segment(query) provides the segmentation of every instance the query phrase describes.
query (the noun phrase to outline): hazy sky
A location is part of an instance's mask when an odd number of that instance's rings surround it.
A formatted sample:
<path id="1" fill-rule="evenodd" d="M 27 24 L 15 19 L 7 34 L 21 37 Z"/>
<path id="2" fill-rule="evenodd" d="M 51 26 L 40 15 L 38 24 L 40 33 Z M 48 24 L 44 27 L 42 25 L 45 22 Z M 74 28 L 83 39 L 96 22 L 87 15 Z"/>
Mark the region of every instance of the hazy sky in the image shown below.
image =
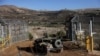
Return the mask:
<path id="1" fill-rule="evenodd" d="M 13 5 L 26 8 L 37 10 L 45 10 L 43 9 L 50 10 L 58 10 L 66 8 L 67 9 L 77 9 L 90 8 L 100 8 L 100 0 L 0 0 L 0 5 Z"/>

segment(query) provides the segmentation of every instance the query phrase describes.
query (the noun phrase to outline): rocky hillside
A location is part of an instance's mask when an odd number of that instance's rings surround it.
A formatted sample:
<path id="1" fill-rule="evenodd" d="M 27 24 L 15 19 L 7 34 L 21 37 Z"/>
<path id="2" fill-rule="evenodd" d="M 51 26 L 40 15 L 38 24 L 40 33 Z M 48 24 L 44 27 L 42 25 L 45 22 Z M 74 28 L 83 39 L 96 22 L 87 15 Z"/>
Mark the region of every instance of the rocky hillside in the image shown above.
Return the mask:
<path id="1" fill-rule="evenodd" d="M 100 16 L 100 8 L 89 8 L 87 9 L 82 9 L 75 11 L 78 12 L 80 14 L 82 14 L 88 16 Z"/>
<path id="2" fill-rule="evenodd" d="M 31 24 L 36 24 L 34 25 L 43 24 L 64 24 L 66 18 L 66 20 L 69 20 L 71 16 L 72 18 L 74 14 L 83 14 L 81 15 L 85 14 L 83 15 L 94 16 L 100 16 L 100 9 L 91 9 L 77 10 L 67 10 L 67 9 L 56 11 L 38 11 L 25 8 L 22 8 L 11 5 L 3 5 L 1 6 L 0 7 L 0 18 L 10 18 L 15 19 L 15 18 L 19 19 L 23 19 L 26 20 Z M 46 23 L 43 23 L 44 22 Z"/>
<path id="3" fill-rule="evenodd" d="M 24 8 L 20 8 L 12 5 L 3 5 L 1 6 L 0 7 L 0 14 L 4 15 L 13 14 L 24 14 L 28 15 L 31 14 L 35 14 L 36 12 L 37 11 L 28 9 Z"/>

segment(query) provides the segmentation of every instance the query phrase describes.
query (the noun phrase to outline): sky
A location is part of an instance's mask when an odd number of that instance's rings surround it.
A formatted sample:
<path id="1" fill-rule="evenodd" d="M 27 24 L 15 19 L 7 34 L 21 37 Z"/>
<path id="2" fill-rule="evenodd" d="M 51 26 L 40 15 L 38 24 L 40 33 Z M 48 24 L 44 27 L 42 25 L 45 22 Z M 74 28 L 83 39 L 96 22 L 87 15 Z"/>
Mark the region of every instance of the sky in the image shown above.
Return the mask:
<path id="1" fill-rule="evenodd" d="M 0 0 L 0 5 L 15 5 L 15 6 L 27 8 L 35 10 L 57 10 L 66 9 L 64 8 L 68 9 L 72 9 L 72 10 L 76 9 L 80 9 L 93 8 L 100 8 L 100 0 Z"/>

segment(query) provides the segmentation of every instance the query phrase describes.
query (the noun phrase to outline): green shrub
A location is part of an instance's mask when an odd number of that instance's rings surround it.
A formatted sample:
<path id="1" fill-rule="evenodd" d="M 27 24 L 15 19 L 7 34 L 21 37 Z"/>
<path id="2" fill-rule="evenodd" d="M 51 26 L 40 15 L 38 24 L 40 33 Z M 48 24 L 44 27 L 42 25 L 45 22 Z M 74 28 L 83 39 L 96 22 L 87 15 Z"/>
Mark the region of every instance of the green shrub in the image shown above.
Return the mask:
<path id="1" fill-rule="evenodd" d="M 29 40 L 33 40 L 33 37 L 31 33 L 29 33 Z"/>
<path id="2" fill-rule="evenodd" d="M 46 33 L 45 33 L 42 35 L 46 38 L 48 38 L 48 34 Z"/>
<path id="3" fill-rule="evenodd" d="M 62 37 L 66 35 L 67 34 L 63 31 L 59 31 L 56 33 L 57 37 Z"/>
<path id="4" fill-rule="evenodd" d="M 56 34 L 49 34 L 49 37 L 56 37 Z"/>

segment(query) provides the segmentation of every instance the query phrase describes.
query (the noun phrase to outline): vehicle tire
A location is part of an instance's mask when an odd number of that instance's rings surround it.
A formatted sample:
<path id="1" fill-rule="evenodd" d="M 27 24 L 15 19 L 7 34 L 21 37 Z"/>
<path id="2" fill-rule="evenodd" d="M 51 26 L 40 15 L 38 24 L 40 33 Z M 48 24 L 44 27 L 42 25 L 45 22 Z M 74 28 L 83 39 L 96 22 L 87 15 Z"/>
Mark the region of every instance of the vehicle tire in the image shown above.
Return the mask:
<path id="1" fill-rule="evenodd" d="M 40 48 L 40 53 L 44 55 L 48 54 L 47 53 L 47 46 L 43 44 L 42 44 Z"/>
<path id="2" fill-rule="evenodd" d="M 53 40 L 52 44 L 54 48 L 59 48 L 63 47 L 62 43 L 60 39 L 56 39 L 58 40 Z"/>
<path id="3" fill-rule="evenodd" d="M 37 43 L 38 44 L 35 44 L 33 49 L 35 54 L 40 54 L 43 55 L 41 54 L 46 55 L 47 53 L 47 46 L 43 44 L 41 44 L 41 45 Z"/>

